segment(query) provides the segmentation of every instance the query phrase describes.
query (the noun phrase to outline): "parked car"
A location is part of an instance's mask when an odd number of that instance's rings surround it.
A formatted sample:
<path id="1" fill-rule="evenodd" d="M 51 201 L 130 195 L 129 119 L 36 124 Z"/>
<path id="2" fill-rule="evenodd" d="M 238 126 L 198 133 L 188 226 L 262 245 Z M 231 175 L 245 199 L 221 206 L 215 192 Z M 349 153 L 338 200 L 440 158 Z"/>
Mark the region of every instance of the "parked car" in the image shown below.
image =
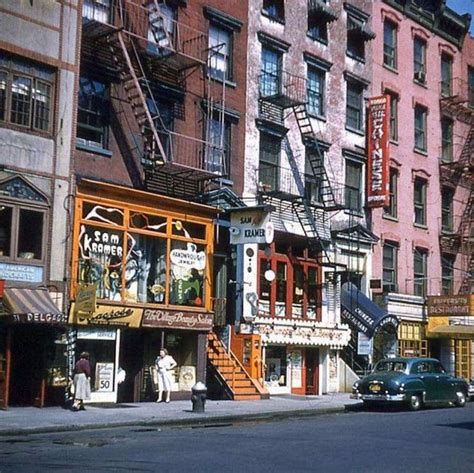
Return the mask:
<path id="1" fill-rule="evenodd" d="M 474 401 L 474 377 L 472 378 L 471 378 L 469 383 L 468 386 L 468 396 L 471 401 Z"/>
<path id="2" fill-rule="evenodd" d="M 460 407 L 464 407 L 468 394 L 468 385 L 465 380 L 449 375 L 437 359 L 429 358 L 399 358 L 381 359 L 375 366 L 374 370 L 369 375 L 354 383 L 353 388 L 352 398 L 362 400 L 366 406 L 378 403 L 394 402 L 407 404 L 411 410 L 418 410 L 424 405 L 442 403 L 451 403 Z"/>

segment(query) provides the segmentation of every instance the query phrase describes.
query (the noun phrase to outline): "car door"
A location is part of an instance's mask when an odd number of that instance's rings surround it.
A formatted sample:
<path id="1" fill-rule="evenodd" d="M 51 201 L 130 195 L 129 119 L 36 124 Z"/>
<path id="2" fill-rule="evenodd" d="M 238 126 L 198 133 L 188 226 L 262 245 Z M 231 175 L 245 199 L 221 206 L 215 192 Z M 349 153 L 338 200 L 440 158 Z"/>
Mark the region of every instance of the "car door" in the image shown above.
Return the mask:
<path id="1" fill-rule="evenodd" d="M 439 381 L 437 378 L 435 373 L 433 373 L 433 367 L 430 361 L 424 360 L 419 362 L 416 366 L 416 372 L 419 378 L 423 383 L 425 387 L 425 400 L 428 402 L 435 402 L 440 400 Z"/>
<path id="2" fill-rule="evenodd" d="M 443 367 L 440 362 L 434 361 L 432 364 L 433 368 L 433 372 L 437 380 L 438 384 L 438 388 L 441 400 L 453 401 L 456 397 L 455 392 L 452 382 L 453 377 L 447 373 Z"/>

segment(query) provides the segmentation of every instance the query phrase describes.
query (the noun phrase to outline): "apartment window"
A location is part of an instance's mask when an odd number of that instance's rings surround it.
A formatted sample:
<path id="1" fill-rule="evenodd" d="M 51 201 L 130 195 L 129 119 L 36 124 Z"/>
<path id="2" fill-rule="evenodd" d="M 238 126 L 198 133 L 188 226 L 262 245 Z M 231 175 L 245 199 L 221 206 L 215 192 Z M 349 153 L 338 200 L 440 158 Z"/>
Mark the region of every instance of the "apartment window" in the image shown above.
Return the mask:
<path id="1" fill-rule="evenodd" d="M 385 242 L 383 246 L 383 287 L 384 291 L 389 292 L 397 292 L 397 261 L 398 245 L 394 243 L 390 242 Z"/>
<path id="2" fill-rule="evenodd" d="M 363 127 L 363 85 L 354 81 L 347 81 L 346 113 L 346 127 L 353 130 L 362 131 Z"/>
<path id="3" fill-rule="evenodd" d="M 279 22 L 284 22 L 285 20 L 284 0 L 263 0 L 263 4 L 262 13 L 270 18 Z"/>
<path id="4" fill-rule="evenodd" d="M 177 34 L 175 22 L 177 15 L 177 10 L 174 6 L 165 4 L 161 2 L 159 6 L 159 14 L 156 9 L 154 2 L 150 2 L 147 7 L 149 9 L 148 18 L 148 39 L 149 43 L 147 46 L 147 51 L 160 56 L 165 56 L 170 55 L 176 46 L 175 41 Z"/>
<path id="5" fill-rule="evenodd" d="M 384 25 L 384 47 L 383 51 L 384 55 L 383 60 L 383 64 L 393 69 L 397 69 L 397 25 L 389 20 L 385 20 Z"/>
<path id="6" fill-rule="evenodd" d="M 442 295 L 448 295 L 453 294 L 454 284 L 454 258 L 449 256 L 442 256 L 441 260 L 442 266 Z"/>
<path id="7" fill-rule="evenodd" d="M 99 148 L 107 149 L 108 145 L 109 100 L 108 85 L 84 76 L 80 78 L 78 102 L 78 112 L 77 135 L 78 143 L 84 145 Z"/>
<path id="8" fill-rule="evenodd" d="M 260 133 L 260 146 L 259 169 L 259 184 L 267 191 L 274 191 L 279 189 L 279 170 L 281 147 L 281 139 L 277 137 L 264 133 Z"/>
<path id="9" fill-rule="evenodd" d="M 320 151 L 320 155 L 316 149 L 310 147 L 306 147 L 305 172 L 304 179 L 305 177 L 305 196 L 310 202 L 321 203 L 323 198 L 321 191 L 322 191 L 321 187 L 323 183 L 321 176 L 315 176 L 313 169 L 311 165 L 310 161 L 317 161 L 321 159 L 324 166 L 324 155 L 328 148 L 319 144 Z"/>
<path id="10" fill-rule="evenodd" d="M 415 149 L 419 151 L 426 152 L 427 150 L 427 109 L 419 105 L 416 105 L 414 111 L 414 120 L 415 142 Z"/>
<path id="11" fill-rule="evenodd" d="M 393 218 L 397 218 L 398 214 L 397 213 L 397 204 L 398 172 L 396 169 L 390 169 L 389 180 L 389 203 L 384 209 L 384 213 L 385 215 Z"/>
<path id="12" fill-rule="evenodd" d="M 441 121 L 441 130 L 442 134 L 441 139 L 442 140 L 441 153 L 442 162 L 448 163 L 453 161 L 453 122 L 450 118 L 443 117 Z"/>
<path id="13" fill-rule="evenodd" d="M 208 141 L 209 146 L 207 156 L 207 170 L 218 173 L 222 175 L 229 175 L 230 167 L 231 134 L 231 122 L 220 116 L 214 116 L 209 120 Z"/>
<path id="14" fill-rule="evenodd" d="M 441 204 L 442 226 L 442 231 L 447 232 L 453 232 L 453 203 L 454 193 L 453 189 L 447 187 L 443 187 L 441 194 Z"/>
<path id="15" fill-rule="evenodd" d="M 367 22 L 370 16 L 365 12 L 355 7 L 352 4 L 348 3 L 344 3 L 344 7 L 347 12 L 347 55 L 356 60 L 361 61 L 365 61 L 365 42 L 375 38 L 375 34 L 370 29 Z"/>
<path id="16" fill-rule="evenodd" d="M 211 25 L 209 29 L 209 73 L 213 78 L 221 80 L 231 80 L 232 78 L 231 70 L 232 58 L 232 35 L 230 31 L 213 25 Z"/>
<path id="17" fill-rule="evenodd" d="M 472 67 L 468 66 L 467 78 L 468 86 L 468 103 L 471 108 L 474 108 L 474 67 Z"/>
<path id="18" fill-rule="evenodd" d="M 317 41 L 327 44 L 328 40 L 328 26 L 327 19 L 322 16 L 318 15 L 312 15 L 308 17 L 308 29 L 307 33 L 310 38 Z"/>
<path id="19" fill-rule="evenodd" d="M 82 13 L 83 17 L 88 19 L 93 20 L 104 23 L 110 23 L 111 0 L 84 0 Z"/>
<path id="20" fill-rule="evenodd" d="M 260 93 L 262 97 L 267 97 L 277 95 L 280 89 L 282 61 L 282 57 L 281 53 L 266 47 L 262 47 L 262 65 L 260 81 Z"/>
<path id="21" fill-rule="evenodd" d="M 452 57 L 446 54 L 441 54 L 441 93 L 443 97 L 447 97 L 452 95 L 452 73 L 453 61 Z"/>
<path id="22" fill-rule="evenodd" d="M 52 127 L 52 105 L 55 75 L 50 70 L 23 60 L 0 55 L 0 121 L 21 127 L 25 129 L 31 129 L 43 132 L 50 132 Z"/>
<path id="23" fill-rule="evenodd" d="M 414 294 L 417 296 L 426 297 L 427 291 L 427 250 L 420 248 L 415 248 L 414 255 Z"/>
<path id="24" fill-rule="evenodd" d="M 415 37 L 414 42 L 414 80 L 420 83 L 424 84 L 426 80 L 426 41 L 419 37 Z"/>
<path id="25" fill-rule="evenodd" d="M 425 226 L 426 224 L 426 196 L 427 182 L 423 179 L 419 178 L 415 178 L 414 187 L 414 224 Z"/>
<path id="26" fill-rule="evenodd" d="M 398 140 L 398 110 L 399 98 L 397 94 L 389 93 L 390 99 L 390 140 L 397 142 Z"/>
<path id="27" fill-rule="evenodd" d="M 308 67 L 307 96 L 308 104 L 308 112 L 313 115 L 324 117 L 325 113 L 325 71 L 309 66 Z"/>
<path id="28" fill-rule="evenodd" d="M 353 211 L 360 212 L 362 208 L 363 201 L 362 197 L 363 195 L 362 191 L 363 183 L 362 179 L 363 173 L 363 164 L 356 161 L 347 159 L 345 161 L 345 201 L 347 208 Z"/>

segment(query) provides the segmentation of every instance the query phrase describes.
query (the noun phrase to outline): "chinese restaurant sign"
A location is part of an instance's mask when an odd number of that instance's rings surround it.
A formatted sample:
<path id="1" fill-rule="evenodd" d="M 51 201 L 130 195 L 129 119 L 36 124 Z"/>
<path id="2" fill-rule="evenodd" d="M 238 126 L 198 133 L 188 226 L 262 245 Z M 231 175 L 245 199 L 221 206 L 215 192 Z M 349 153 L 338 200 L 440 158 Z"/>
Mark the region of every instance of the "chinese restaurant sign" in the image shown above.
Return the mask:
<path id="1" fill-rule="evenodd" d="M 174 328 L 183 329 L 200 330 L 204 331 L 211 330 L 213 325 L 213 316 L 209 313 L 200 313 L 180 311 L 153 309 L 144 309 L 142 325 L 144 327 Z"/>
<path id="2" fill-rule="evenodd" d="M 388 205 L 389 201 L 389 139 L 390 99 L 388 95 L 374 97 L 369 99 L 368 108 L 368 163 L 367 170 L 368 174 L 367 183 L 367 203 L 368 207 L 382 207 Z"/>
<path id="3" fill-rule="evenodd" d="M 125 327 L 137 328 L 140 327 L 142 313 L 143 309 L 138 308 L 110 305 L 98 305 L 92 314 L 81 313 L 77 314 L 75 307 L 75 302 L 71 306 L 69 316 L 69 323 L 83 325 L 101 325 Z"/>

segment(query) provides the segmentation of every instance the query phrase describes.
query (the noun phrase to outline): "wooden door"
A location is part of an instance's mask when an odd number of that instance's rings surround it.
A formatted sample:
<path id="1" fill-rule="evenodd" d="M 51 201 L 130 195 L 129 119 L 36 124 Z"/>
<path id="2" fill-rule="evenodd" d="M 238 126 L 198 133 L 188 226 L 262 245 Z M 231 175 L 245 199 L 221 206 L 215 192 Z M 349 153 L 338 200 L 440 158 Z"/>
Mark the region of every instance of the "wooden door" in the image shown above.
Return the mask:
<path id="1" fill-rule="evenodd" d="M 305 393 L 309 395 L 317 395 L 319 390 L 319 351 L 316 349 L 306 349 L 305 358 L 305 380 L 306 388 Z"/>

